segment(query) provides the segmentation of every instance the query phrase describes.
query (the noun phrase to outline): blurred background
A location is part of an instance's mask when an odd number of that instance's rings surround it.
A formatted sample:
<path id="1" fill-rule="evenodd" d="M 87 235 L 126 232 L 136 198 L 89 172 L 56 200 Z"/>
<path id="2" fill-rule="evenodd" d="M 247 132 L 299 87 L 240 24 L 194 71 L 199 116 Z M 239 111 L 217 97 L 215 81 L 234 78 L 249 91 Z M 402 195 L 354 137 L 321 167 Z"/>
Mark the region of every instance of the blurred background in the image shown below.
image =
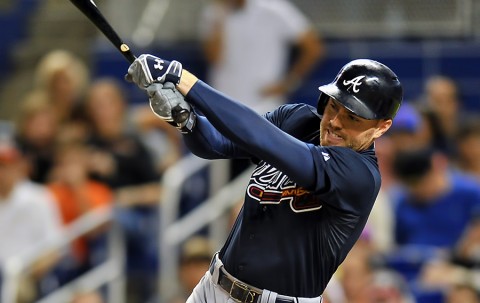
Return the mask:
<path id="1" fill-rule="evenodd" d="M 104 36 L 67 0 L 0 0 L 0 227 L 1 303 L 32 302 L 118 303 L 183 302 L 208 267 L 211 255 L 223 245 L 242 200 L 251 164 L 202 160 L 190 154 L 183 144 L 179 133 L 152 115 L 144 93 L 122 79 L 129 65 Z M 279 104 L 301 102 L 316 106 L 319 85 L 331 82 L 342 66 L 352 59 L 369 58 L 385 63 L 399 76 L 404 88 L 404 103 L 388 133 L 375 143 L 383 179 L 382 188 L 363 235 L 331 281 L 325 293 L 325 303 L 423 303 L 460 303 L 480 302 L 480 118 L 480 0 L 166 0 L 96 0 L 97 5 L 135 54 L 148 53 L 182 62 L 183 66 L 210 84 L 263 112 Z M 244 3 L 269 1 L 274 9 L 257 13 Z M 244 86 L 239 92 L 231 88 Z"/>

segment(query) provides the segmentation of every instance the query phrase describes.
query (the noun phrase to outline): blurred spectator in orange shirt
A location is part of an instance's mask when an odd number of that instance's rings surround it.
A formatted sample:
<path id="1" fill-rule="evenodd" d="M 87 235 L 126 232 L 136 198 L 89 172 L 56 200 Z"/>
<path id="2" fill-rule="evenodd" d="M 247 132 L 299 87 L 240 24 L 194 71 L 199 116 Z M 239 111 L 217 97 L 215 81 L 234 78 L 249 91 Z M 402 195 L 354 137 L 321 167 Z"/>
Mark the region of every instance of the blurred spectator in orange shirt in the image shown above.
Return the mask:
<path id="1" fill-rule="evenodd" d="M 113 199 L 113 195 L 111 189 L 104 184 L 90 179 L 88 169 L 89 153 L 87 147 L 80 143 L 61 143 L 56 149 L 54 166 L 52 172 L 52 181 L 47 185 L 53 194 L 60 210 L 64 224 L 68 225 L 86 213 L 96 208 L 110 205 Z M 88 243 L 88 238 L 97 236 L 102 230 L 103 229 L 93 231 L 83 238 L 77 240 L 74 244 L 74 253 L 78 261 L 82 264 L 88 261 L 89 257 Z"/>

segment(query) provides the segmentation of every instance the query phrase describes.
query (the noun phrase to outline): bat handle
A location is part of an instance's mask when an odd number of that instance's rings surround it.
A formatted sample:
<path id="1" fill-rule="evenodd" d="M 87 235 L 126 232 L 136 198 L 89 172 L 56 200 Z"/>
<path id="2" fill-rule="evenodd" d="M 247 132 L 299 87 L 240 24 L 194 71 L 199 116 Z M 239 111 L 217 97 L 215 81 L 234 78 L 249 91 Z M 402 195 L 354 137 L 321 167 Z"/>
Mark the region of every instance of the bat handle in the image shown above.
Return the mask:
<path id="1" fill-rule="evenodd" d="M 136 60 L 136 56 L 132 53 L 128 45 L 124 43 L 120 46 L 120 50 L 124 57 L 131 63 L 132 63 Z"/>

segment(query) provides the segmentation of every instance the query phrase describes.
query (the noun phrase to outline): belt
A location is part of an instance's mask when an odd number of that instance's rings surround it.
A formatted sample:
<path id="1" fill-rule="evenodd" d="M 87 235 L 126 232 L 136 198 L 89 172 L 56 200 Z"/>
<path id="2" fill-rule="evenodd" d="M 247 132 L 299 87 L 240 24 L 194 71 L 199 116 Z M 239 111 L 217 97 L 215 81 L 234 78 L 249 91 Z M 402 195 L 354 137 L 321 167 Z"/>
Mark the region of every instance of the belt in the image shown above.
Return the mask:
<path id="1" fill-rule="evenodd" d="M 263 291 L 255 287 L 251 286 L 236 279 L 226 272 L 223 266 L 219 269 L 219 275 L 217 283 L 222 289 L 228 293 L 233 300 L 238 303 L 260 303 L 260 297 Z M 276 298 L 275 303 L 295 303 L 294 299 L 282 298 Z M 210 266 L 210 271 L 213 275 L 214 266 Z M 213 260 L 212 265 L 213 265 L 214 261 Z"/>
<path id="2" fill-rule="evenodd" d="M 219 272 L 218 285 L 227 292 L 228 292 L 230 296 L 235 302 L 248 303 L 255 303 L 259 301 L 258 299 L 263 292 L 259 289 L 255 288 L 238 280 L 232 278 L 227 275 L 222 267 Z"/>

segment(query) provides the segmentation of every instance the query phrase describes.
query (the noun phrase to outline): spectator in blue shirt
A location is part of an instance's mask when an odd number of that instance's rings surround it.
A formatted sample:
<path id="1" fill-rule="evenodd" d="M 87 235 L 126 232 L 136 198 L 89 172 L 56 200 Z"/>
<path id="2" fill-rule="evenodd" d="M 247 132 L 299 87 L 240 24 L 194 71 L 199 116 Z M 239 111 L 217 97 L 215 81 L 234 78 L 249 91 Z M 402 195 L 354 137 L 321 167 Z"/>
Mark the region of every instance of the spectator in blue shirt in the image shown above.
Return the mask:
<path id="1" fill-rule="evenodd" d="M 394 164 L 394 169 L 399 180 L 405 187 L 405 192 L 399 195 L 397 207 L 395 214 L 396 218 L 395 231 L 395 240 L 398 245 L 426 245 L 441 248 L 452 249 L 460 238 L 471 220 L 480 214 L 480 186 L 473 178 L 459 172 L 450 170 L 447 156 L 429 149 L 421 149 L 402 152 L 398 154 Z"/>

